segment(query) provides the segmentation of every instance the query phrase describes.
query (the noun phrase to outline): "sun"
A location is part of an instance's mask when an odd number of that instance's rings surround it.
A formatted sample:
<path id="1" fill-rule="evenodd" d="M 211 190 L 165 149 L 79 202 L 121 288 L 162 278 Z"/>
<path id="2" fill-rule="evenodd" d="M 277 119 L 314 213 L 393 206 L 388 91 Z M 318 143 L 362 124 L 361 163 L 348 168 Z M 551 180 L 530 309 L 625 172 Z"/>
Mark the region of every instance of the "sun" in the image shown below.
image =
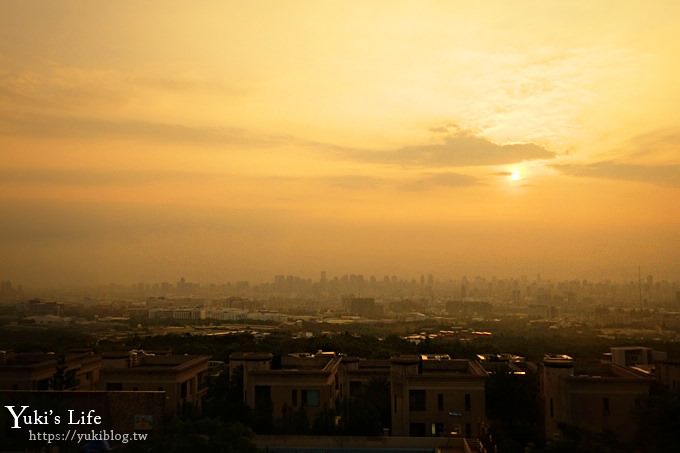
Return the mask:
<path id="1" fill-rule="evenodd" d="M 522 179 L 522 175 L 521 174 L 518 170 L 513 170 L 510 175 L 510 179 L 513 181 L 518 181 Z"/>

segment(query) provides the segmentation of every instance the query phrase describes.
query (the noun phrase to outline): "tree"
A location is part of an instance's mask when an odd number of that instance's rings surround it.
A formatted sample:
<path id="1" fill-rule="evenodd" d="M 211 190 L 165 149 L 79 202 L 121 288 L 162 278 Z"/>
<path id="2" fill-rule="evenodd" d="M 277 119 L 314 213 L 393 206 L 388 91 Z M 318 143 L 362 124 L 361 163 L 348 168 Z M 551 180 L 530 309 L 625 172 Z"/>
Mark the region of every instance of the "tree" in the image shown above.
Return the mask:
<path id="1" fill-rule="evenodd" d="M 677 449 L 680 444 L 680 393 L 661 390 L 655 392 L 645 401 L 639 411 L 635 414 L 638 421 L 639 428 L 636 439 L 636 444 L 641 452 L 672 451 Z"/>
<path id="2" fill-rule="evenodd" d="M 383 428 L 391 428 L 391 388 L 389 380 L 384 376 L 371 378 L 362 389 L 362 397 L 378 411 L 380 423 Z"/>
<path id="3" fill-rule="evenodd" d="M 64 354 L 60 354 L 57 358 L 56 371 L 49 381 L 49 387 L 53 390 L 66 390 L 74 388 L 78 385 L 78 381 L 75 377 L 75 373 L 72 371 L 68 371 L 68 367 L 66 363 L 66 359 Z"/>
<path id="4" fill-rule="evenodd" d="M 379 435 L 383 433 L 383 427 L 380 421 L 380 412 L 369 402 L 360 398 L 349 397 L 339 404 L 338 411 L 341 417 L 338 429 L 339 433 L 345 435 L 357 435 L 362 436 Z"/>
<path id="5" fill-rule="evenodd" d="M 188 451 L 207 451 L 219 453 L 255 453 L 257 450 L 252 440 L 253 434 L 251 430 L 239 423 L 227 423 L 211 418 L 201 418 L 193 420 L 174 419 L 167 428 L 164 436 L 152 443 L 151 451 L 162 453 L 182 453 Z"/>

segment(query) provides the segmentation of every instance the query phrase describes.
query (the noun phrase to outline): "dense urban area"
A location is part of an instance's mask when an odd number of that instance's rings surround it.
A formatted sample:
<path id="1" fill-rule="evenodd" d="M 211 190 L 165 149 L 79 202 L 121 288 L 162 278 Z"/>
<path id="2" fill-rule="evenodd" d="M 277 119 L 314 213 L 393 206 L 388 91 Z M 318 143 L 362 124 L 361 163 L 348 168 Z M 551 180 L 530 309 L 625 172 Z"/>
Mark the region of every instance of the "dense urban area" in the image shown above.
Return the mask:
<path id="1" fill-rule="evenodd" d="M 453 452 L 670 451 L 677 440 L 680 417 L 680 284 L 647 277 L 628 282 L 572 280 L 556 282 L 535 278 L 502 279 L 475 277 L 440 282 L 429 275 L 407 280 L 388 275 L 380 279 L 358 275 L 328 277 L 324 271 L 317 280 L 277 275 L 272 282 L 199 285 L 181 278 L 177 283 L 115 285 L 65 290 L 29 290 L 4 280 L 1 285 L 0 386 L 3 403 L 33 401 L 35 405 L 101 408 L 112 430 L 149 433 L 145 441 L 110 441 L 122 451 L 181 451 L 200 444 L 203 451 L 312 451 L 341 451 L 368 451 L 374 447 Z M 3 446 L 34 448 L 40 443 L 3 423 Z M 80 451 L 74 442 L 53 441 L 60 451 Z"/>

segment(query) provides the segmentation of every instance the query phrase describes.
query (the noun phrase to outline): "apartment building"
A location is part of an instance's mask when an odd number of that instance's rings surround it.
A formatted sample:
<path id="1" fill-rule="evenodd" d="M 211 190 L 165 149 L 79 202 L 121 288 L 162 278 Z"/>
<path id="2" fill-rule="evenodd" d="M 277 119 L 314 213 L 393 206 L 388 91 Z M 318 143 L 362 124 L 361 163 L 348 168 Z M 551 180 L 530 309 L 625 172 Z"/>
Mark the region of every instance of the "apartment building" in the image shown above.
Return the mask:
<path id="1" fill-rule="evenodd" d="M 665 352 L 653 350 L 652 348 L 639 346 L 628 346 L 624 347 L 611 347 L 610 350 L 611 362 L 624 367 L 633 367 L 635 366 L 644 368 L 648 367 L 658 361 L 664 360 L 668 357 Z"/>
<path id="2" fill-rule="evenodd" d="M 46 353 L 16 353 L 12 351 L 0 351 L 0 389 L 5 390 L 92 390 L 96 388 L 99 377 L 101 362 L 101 357 L 90 351 L 76 351 L 64 354 Z"/>
<path id="3" fill-rule="evenodd" d="M 343 357 L 339 374 L 340 386 L 340 394 L 342 398 L 362 396 L 361 395 L 365 388 L 369 385 L 371 381 L 384 381 L 389 382 L 390 377 L 391 361 L 388 359 L 381 360 L 357 358 L 358 357 Z"/>
<path id="4" fill-rule="evenodd" d="M 252 409 L 271 405 L 273 418 L 281 418 L 295 410 L 303 409 L 310 420 L 325 408 L 333 408 L 339 396 L 339 387 L 338 372 L 342 358 L 333 352 L 324 352 L 320 351 L 314 354 L 290 354 L 282 357 L 280 367 L 273 369 L 272 364 L 273 355 L 266 353 L 233 353 L 230 357 L 230 376 L 238 372 L 242 373 L 244 400 Z"/>
<path id="5" fill-rule="evenodd" d="M 479 437 L 485 423 L 485 381 L 488 375 L 476 361 L 453 359 L 447 355 L 395 356 L 391 361 L 390 377 L 392 401 L 392 436 L 424 436 Z"/>
<path id="6" fill-rule="evenodd" d="M 546 438 L 556 438 L 560 436 L 559 424 L 564 424 L 599 433 L 611 432 L 621 441 L 630 440 L 634 435 L 636 428 L 633 416 L 633 411 L 649 393 L 654 378 L 641 371 L 606 362 L 576 363 L 571 356 L 560 354 L 551 354 L 544 357 L 541 373 L 541 390 L 544 407 L 544 421 Z"/>
<path id="7" fill-rule="evenodd" d="M 387 360 L 369 360 L 320 351 L 315 354 L 291 354 L 281 358 L 281 366 L 275 369 L 272 365 L 273 357 L 270 353 L 239 352 L 231 354 L 229 367 L 231 376 L 242 376 L 243 382 L 244 401 L 253 409 L 271 404 L 274 419 L 284 417 L 288 410 L 304 408 L 310 421 L 323 407 L 334 408 L 339 398 L 358 397 L 371 380 L 384 380 L 389 386 L 391 409 L 392 436 L 421 436 L 478 437 L 485 423 L 485 380 L 488 374 L 476 361 L 452 359 L 447 355 L 400 356 Z"/>
<path id="8" fill-rule="evenodd" d="M 166 393 L 166 414 L 173 415 L 189 409 L 201 412 L 204 397 L 207 391 L 206 380 L 209 368 L 209 357 L 196 355 L 156 354 L 134 350 L 128 352 L 108 353 L 102 354 L 102 367 L 100 377 L 100 389 L 110 391 L 162 391 Z"/>
<path id="9" fill-rule="evenodd" d="M 672 391 L 676 392 L 680 391 L 680 360 L 676 359 L 667 359 L 659 362 L 655 363 L 655 370 L 656 378 L 660 381 L 663 386 Z"/>

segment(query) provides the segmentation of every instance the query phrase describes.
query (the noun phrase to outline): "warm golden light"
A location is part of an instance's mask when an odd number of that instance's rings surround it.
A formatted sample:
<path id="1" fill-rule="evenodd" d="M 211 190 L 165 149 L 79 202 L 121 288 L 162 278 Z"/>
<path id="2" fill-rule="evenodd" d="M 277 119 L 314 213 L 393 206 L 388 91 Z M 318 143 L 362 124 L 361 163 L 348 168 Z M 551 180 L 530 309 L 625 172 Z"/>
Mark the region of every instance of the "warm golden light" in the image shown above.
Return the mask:
<path id="1" fill-rule="evenodd" d="M 408 276 L 431 272 L 446 279 L 462 273 L 515 276 L 521 273 L 572 277 L 623 276 L 638 264 L 660 278 L 680 275 L 680 156 L 679 91 L 680 2 L 565 2 L 558 7 L 547 2 L 395 2 L 376 0 L 358 6 L 347 2 L 205 1 L 135 2 L 78 2 L 58 0 L 36 13 L 34 2 L 0 1 L 0 273 L 0 280 L 39 285 L 121 281 L 174 281 L 181 276 L 199 281 L 260 280 L 279 274 L 317 276 L 319 271 Z"/>

